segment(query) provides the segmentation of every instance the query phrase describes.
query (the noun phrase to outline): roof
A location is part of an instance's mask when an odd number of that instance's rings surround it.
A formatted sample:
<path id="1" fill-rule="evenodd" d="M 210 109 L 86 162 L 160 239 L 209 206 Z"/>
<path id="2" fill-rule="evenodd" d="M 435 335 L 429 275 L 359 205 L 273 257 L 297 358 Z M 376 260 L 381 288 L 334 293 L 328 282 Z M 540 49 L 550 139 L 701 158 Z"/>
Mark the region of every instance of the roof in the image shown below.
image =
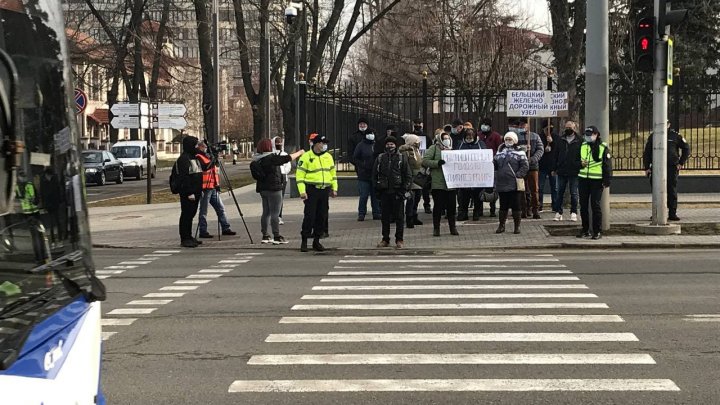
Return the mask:
<path id="1" fill-rule="evenodd" d="M 109 110 L 107 109 L 102 109 L 98 108 L 91 114 L 87 117 L 89 118 L 100 124 L 109 124 Z"/>

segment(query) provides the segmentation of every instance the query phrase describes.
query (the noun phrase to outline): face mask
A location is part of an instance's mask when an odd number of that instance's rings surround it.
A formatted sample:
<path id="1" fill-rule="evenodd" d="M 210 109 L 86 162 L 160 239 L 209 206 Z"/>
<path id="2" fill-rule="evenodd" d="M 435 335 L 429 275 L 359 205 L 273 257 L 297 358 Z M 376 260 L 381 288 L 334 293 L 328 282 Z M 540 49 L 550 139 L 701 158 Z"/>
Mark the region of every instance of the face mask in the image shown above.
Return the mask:
<path id="1" fill-rule="evenodd" d="M 486 133 L 491 131 L 491 127 L 487 125 L 481 125 L 481 131 Z"/>
<path id="2" fill-rule="evenodd" d="M 442 144 L 447 148 L 449 148 L 451 145 L 451 140 L 449 139 L 444 139 L 443 141 L 442 139 Z"/>
<path id="3" fill-rule="evenodd" d="M 326 144 L 322 144 L 321 151 L 322 152 L 326 152 L 328 149 L 328 145 Z"/>
<path id="4" fill-rule="evenodd" d="M 375 139 L 375 135 L 371 133 L 370 134 L 366 134 L 365 138 L 369 141 L 374 141 Z"/>
<path id="5" fill-rule="evenodd" d="M 364 132 L 369 128 L 366 126 L 359 126 L 359 131 Z"/>
<path id="6" fill-rule="evenodd" d="M 385 149 L 386 152 L 389 153 L 394 153 L 396 149 L 396 147 L 394 146 L 386 146 Z"/>
<path id="7" fill-rule="evenodd" d="M 474 141 L 474 139 L 467 139 L 466 137 L 465 142 L 468 143 L 473 143 Z"/>
<path id="8" fill-rule="evenodd" d="M 507 141 L 507 139 L 504 143 L 506 147 L 510 148 L 514 146 L 514 142 L 512 141 Z"/>
<path id="9" fill-rule="evenodd" d="M 414 130 L 417 131 L 418 131 L 422 130 L 422 126 L 414 126 Z"/>
<path id="10" fill-rule="evenodd" d="M 281 151 L 283 149 L 281 144 L 276 144 L 275 146 L 276 150 Z"/>
<path id="11" fill-rule="evenodd" d="M 596 141 L 597 137 L 597 135 L 585 135 L 585 142 L 589 143 L 593 143 Z"/>
<path id="12" fill-rule="evenodd" d="M 518 129 L 517 133 L 523 135 L 521 134 L 525 134 L 527 132 L 525 128 L 518 128 Z"/>
<path id="13" fill-rule="evenodd" d="M 457 132 L 456 128 L 452 128 L 451 131 L 452 134 L 457 134 Z"/>
<path id="14" fill-rule="evenodd" d="M 564 135 L 569 137 L 574 135 L 574 131 L 572 129 L 568 128 L 566 128 L 564 132 Z"/>

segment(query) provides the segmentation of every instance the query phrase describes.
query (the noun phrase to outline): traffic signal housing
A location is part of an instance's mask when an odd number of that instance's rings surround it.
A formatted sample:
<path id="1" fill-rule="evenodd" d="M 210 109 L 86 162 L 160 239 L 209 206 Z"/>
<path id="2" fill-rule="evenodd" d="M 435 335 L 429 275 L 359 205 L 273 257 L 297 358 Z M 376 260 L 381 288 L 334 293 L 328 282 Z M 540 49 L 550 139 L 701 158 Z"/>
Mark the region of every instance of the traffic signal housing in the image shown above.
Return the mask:
<path id="1" fill-rule="evenodd" d="M 655 35 L 655 17 L 647 17 L 639 20 L 636 32 L 636 70 L 643 72 L 653 72 L 654 68 Z"/>

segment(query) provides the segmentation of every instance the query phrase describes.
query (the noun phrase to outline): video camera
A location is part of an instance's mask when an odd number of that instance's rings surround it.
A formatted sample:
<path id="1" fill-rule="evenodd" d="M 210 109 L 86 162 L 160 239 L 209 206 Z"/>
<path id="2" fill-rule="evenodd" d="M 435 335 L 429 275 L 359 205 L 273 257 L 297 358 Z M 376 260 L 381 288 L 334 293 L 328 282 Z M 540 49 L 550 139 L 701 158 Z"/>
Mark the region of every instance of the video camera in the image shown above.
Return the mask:
<path id="1" fill-rule="evenodd" d="M 229 147 L 228 143 L 225 141 L 219 142 L 213 145 L 209 144 L 207 140 L 203 140 L 208 147 L 213 155 L 217 155 L 225 153 L 229 153 L 230 148 Z"/>

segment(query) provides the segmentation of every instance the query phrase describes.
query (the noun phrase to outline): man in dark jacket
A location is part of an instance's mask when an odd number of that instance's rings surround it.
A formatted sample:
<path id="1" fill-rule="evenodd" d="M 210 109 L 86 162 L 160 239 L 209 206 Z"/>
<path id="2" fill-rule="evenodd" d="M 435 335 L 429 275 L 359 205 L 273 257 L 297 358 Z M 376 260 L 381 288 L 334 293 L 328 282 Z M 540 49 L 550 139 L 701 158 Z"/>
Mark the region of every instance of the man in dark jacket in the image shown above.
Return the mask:
<path id="1" fill-rule="evenodd" d="M 668 122 L 667 145 L 667 194 L 668 220 L 675 221 L 681 220 L 677 215 L 677 186 L 679 174 L 690 156 L 690 148 L 684 137 L 670 127 L 670 122 Z M 653 150 L 653 134 L 648 137 L 644 150 L 643 159 L 644 166 L 647 176 L 651 176 L 652 172 Z"/>
<path id="2" fill-rule="evenodd" d="M 463 140 L 464 129 L 465 129 L 463 121 L 458 118 L 453 120 L 450 131 L 451 138 L 453 142 L 453 149 L 458 149 Z"/>
<path id="3" fill-rule="evenodd" d="M 376 188 L 376 192 L 380 195 L 382 215 L 382 240 L 377 247 L 388 247 L 390 242 L 390 224 L 393 217 L 396 224 L 395 241 L 397 250 L 404 247 L 404 223 L 405 215 L 404 210 L 406 195 L 411 191 L 412 177 L 412 171 L 405 154 L 398 153 L 397 138 L 390 136 L 385 139 L 385 151 L 376 160 L 373 167 L 372 177 Z"/>
<path id="4" fill-rule="evenodd" d="M 571 210 L 570 221 L 577 222 L 579 194 L 578 193 L 578 174 L 581 168 L 580 155 L 580 148 L 582 144 L 582 140 L 577 133 L 577 124 L 572 121 L 566 121 L 564 131 L 561 138 L 556 143 L 555 159 L 553 165 L 553 172 L 557 177 L 557 183 L 558 187 L 556 196 L 554 209 L 556 213 L 554 221 L 562 221 L 564 213 L 563 207 L 565 191 L 569 187 L 571 199 Z"/>
<path id="5" fill-rule="evenodd" d="M 482 189 L 480 188 L 463 188 L 458 190 L 458 201 L 459 205 L 457 219 L 459 221 L 467 221 L 469 218 L 469 206 L 471 199 L 473 203 L 473 212 L 472 221 L 478 221 L 479 217 L 483 215 L 483 206 L 480 197 Z M 464 138 L 457 150 L 472 150 L 487 149 L 485 143 L 479 140 L 476 136 L 474 129 L 470 128 L 464 129 Z"/>
<path id="6" fill-rule="evenodd" d="M 552 174 L 556 153 L 556 148 L 559 139 L 558 134 L 554 131 L 554 127 L 549 119 L 542 120 L 542 132 L 544 147 L 544 153 L 539 164 L 539 212 L 543 212 L 544 189 L 547 180 L 549 181 L 551 200 L 551 209 L 555 210 L 556 205 L 557 183 L 557 177 Z"/>
<path id="7" fill-rule="evenodd" d="M 492 122 L 491 118 L 487 117 L 482 119 L 480 125 L 480 129 L 478 133 L 478 139 L 485 143 L 486 147 L 493 150 L 493 157 L 497 154 L 499 148 L 503 143 L 503 139 L 501 135 L 492 128 Z M 490 217 L 496 217 L 496 201 L 490 202 Z M 492 188 L 485 190 L 492 193 Z"/>
<path id="8" fill-rule="evenodd" d="M 371 201 L 372 215 L 374 220 L 381 220 L 381 211 L 379 201 L 374 192 L 374 184 L 372 180 L 372 172 L 375 159 L 374 149 L 375 145 L 375 135 L 372 129 L 367 129 L 364 138 L 356 147 L 352 156 L 352 161 L 354 165 L 357 176 L 359 197 L 358 212 L 358 221 L 364 221 L 367 211 L 367 201 L 369 196 Z"/>
<path id="9" fill-rule="evenodd" d="M 179 230 L 181 241 L 183 247 L 193 248 L 198 246 L 202 243 L 193 238 L 192 233 L 192 221 L 196 214 L 202 193 L 203 183 L 203 171 L 207 169 L 196 156 L 198 152 L 197 148 L 198 138 L 191 136 L 187 136 L 182 140 L 183 148 L 183 152 L 177 160 L 175 164 L 175 168 L 178 179 L 181 208 L 181 213 L 179 223 Z"/>
<path id="10" fill-rule="evenodd" d="M 367 133 L 371 132 L 367 118 L 361 116 L 358 121 L 358 130 L 350 136 L 348 140 L 347 159 L 348 162 L 355 164 L 353 160 L 353 155 L 357 145 L 363 142 Z"/>
<path id="11" fill-rule="evenodd" d="M 523 207 L 522 218 L 530 217 L 531 214 L 533 219 L 541 219 L 539 212 L 539 162 L 544 153 L 544 145 L 539 135 L 529 130 L 527 117 L 514 120 L 515 129 L 518 136 L 518 146 L 525 147 L 528 158 L 530 170 L 525 178 L 526 184 L 525 199 L 521 201 Z"/>

